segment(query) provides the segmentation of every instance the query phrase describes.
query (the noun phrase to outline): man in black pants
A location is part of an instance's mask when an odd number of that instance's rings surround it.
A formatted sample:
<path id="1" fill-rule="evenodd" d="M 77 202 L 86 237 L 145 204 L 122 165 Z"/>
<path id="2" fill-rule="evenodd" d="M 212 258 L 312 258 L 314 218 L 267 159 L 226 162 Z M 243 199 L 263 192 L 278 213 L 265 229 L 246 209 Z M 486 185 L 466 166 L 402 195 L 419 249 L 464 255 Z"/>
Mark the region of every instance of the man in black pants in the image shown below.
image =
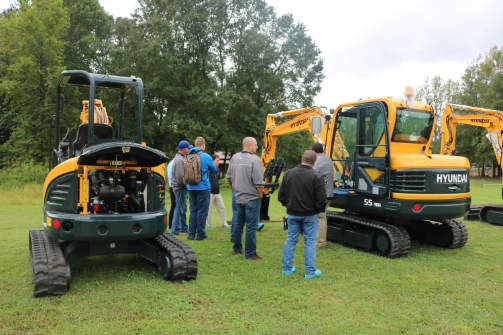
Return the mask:
<path id="1" fill-rule="evenodd" d="M 173 160 L 171 160 L 171 161 L 168 165 L 167 170 L 168 182 L 169 186 L 169 190 L 171 205 L 169 212 L 169 229 L 171 229 L 173 220 L 174 210 L 176 206 L 176 200 L 173 189 L 172 190 L 171 184 L 172 170 Z M 179 151 L 179 150 L 178 146 L 175 150 L 174 155 Z"/>

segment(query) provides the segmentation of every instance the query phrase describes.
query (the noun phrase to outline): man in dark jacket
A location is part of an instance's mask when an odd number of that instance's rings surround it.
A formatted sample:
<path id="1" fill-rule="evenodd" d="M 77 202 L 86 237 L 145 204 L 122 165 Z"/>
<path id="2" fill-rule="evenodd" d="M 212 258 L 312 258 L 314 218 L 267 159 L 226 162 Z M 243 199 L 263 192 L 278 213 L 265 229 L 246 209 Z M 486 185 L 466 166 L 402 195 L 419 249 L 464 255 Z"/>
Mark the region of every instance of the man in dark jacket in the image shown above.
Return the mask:
<path id="1" fill-rule="evenodd" d="M 325 211 L 326 201 L 326 196 L 325 183 L 322 177 L 312 169 L 317 157 L 315 151 L 309 150 L 304 153 L 300 165 L 286 172 L 279 190 L 278 199 L 287 209 L 288 217 L 288 231 L 286 241 L 284 245 L 282 261 L 282 273 L 287 274 L 291 274 L 295 272 L 295 268 L 292 264 L 293 262 L 295 249 L 301 229 L 303 230 L 305 248 L 304 249 L 305 260 L 306 280 L 321 275 L 321 271 L 315 268 L 316 254 L 316 239 L 318 227 L 318 213 Z"/>

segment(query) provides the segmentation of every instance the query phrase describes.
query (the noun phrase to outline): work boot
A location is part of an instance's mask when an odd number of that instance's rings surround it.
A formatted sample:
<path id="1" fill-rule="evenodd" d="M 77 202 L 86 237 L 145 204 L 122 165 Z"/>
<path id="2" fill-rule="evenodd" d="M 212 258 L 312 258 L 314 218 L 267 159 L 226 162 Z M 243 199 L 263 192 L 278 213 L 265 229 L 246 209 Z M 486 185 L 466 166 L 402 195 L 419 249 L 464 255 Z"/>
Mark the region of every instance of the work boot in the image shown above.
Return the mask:
<path id="1" fill-rule="evenodd" d="M 234 250 L 233 253 L 233 255 L 242 254 L 243 254 L 243 251 L 238 251 Z"/>
<path id="2" fill-rule="evenodd" d="M 201 240 L 211 240 L 212 238 L 208 236 L 207 236 L 200 238 L 199 237 L 196 239 L 200 241 Z"/>
<path id="3" fill-rule="evenodd" d="M 252 257 L 248 258 L 248 259 L 257 261 L 261 261 L 264 260 L 264 259 L 260 257 L 256 252 Z"/>

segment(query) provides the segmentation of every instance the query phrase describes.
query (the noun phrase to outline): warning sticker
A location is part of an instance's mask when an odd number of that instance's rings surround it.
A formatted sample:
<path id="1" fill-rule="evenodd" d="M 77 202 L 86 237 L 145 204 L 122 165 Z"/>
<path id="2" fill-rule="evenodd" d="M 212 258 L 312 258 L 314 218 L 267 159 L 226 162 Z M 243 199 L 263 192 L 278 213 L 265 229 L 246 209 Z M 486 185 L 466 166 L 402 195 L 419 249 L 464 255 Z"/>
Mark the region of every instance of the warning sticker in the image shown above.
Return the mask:
<path id="1" fill-rule="evenodd" d="M 367 184 L 363 178 L 359 178 L 358 189 L 363 190 L 367 190 Z"/>

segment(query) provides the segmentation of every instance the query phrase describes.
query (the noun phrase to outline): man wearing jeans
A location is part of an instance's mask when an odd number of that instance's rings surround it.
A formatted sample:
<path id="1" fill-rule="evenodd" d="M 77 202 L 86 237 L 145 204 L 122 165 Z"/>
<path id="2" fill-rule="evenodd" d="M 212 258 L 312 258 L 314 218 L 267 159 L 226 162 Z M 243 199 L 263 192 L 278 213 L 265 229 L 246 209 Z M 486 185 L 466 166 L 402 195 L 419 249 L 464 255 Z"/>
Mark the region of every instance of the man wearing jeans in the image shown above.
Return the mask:
<path id="1" fill-rule="evenodd" d="M 263 171 L 259 157 L 255 155 L 256 151 L 258 147 L 255 138 L 248 137 L 243 140 L 243 151 L 234 155 L 231 160 L 227 173 L 227 178 L 229 183 L 235 192 L 235 196 L 237 207 L 237 218 L 236 223 L 232 225 L 232 239 L 234 243 L 233 252 L 234 255 L 243 254 L 242 238 L 244 225 L 246 225 L 245 254 L 245 258 L 253 260 L 263 260 L 256 252 L 256 235 L 259 225 L 259 216 L 264 184 L 263 177 Z"/>
<path id="2" fill-rule="evenodd" d="M 294 254 L 301 228 L 303 231 L 305 248 L 304 248 L 306 279 L 321 275 L 321 271 L 315 268 L 316 256 L 316 239 L 318 228 L 318 213 L 325 211 L 326 199 L 325 183 L 322 177 L 316 172 L 313 169 L 317 157 L 314 151 L 308 150 L 303 155 L 301 164 L 285 173 L 279 190 L 278 199 L 287 209 L 288 217 L 288 227 L 287 238 L 284 246 L 282 260 L 282 274 L 290 274 L 294 273 L 296 269 L 293 265 Z"/>
<path id="3" fill-rule="evenodd" d="M 209 179 L 210 172 L 216 173 L 217 169 L 216 166 L 211 157 L 211 156 L 204 152 L 205 146 L 205 141 L 203 137 L 197 137 L 195 141 L 195 147 L 189 151 L 189 155 L 199 153 L 200 159 L 200 165 L 201 181 L 196 185 L 188 184 L 187 185 L 189 196 L 190 211 L 189 222 L 189 232 L 188 239 L 193 240 L 197 237 L 197 240 L 208 240 L 212 237 L 207 236 L 205 230 L 205 225 L 208 213 L 211 193 L 211 187 Z"/>
<path id="4" fill-rule="evenodd" d="M 187 209 L 187 188 L 184 179 L 184 169 L 185 157 L 192 147 L 187 141 L 183 140 L 178 144 L 178 152 L 173 160 L 173 163 L 171 177 L 171 186 L 173 189 L 176 203 L 173 218 L 171 233 L 175 235 L 185 234 L 188 230 L 186 217 Z"/>
<path id="5" fill-rule="evenodd" d="M 332 159 L 324 153 L 324 149 L 322 143 L 314 143 L 311 149 L 316 153 L 317 157 L 315 164 L 312 168 L 321 175 L 324 180 L 326 192 L 327 200 L 327 204 L 325 209 L 327 209 L 331 202 L 334 196 L 334 167 Z M 326 249 L 327 220 L 326 217 L 326 212 L 324 211 L 318 214 L 318 227 L 316 248 Z"/>

